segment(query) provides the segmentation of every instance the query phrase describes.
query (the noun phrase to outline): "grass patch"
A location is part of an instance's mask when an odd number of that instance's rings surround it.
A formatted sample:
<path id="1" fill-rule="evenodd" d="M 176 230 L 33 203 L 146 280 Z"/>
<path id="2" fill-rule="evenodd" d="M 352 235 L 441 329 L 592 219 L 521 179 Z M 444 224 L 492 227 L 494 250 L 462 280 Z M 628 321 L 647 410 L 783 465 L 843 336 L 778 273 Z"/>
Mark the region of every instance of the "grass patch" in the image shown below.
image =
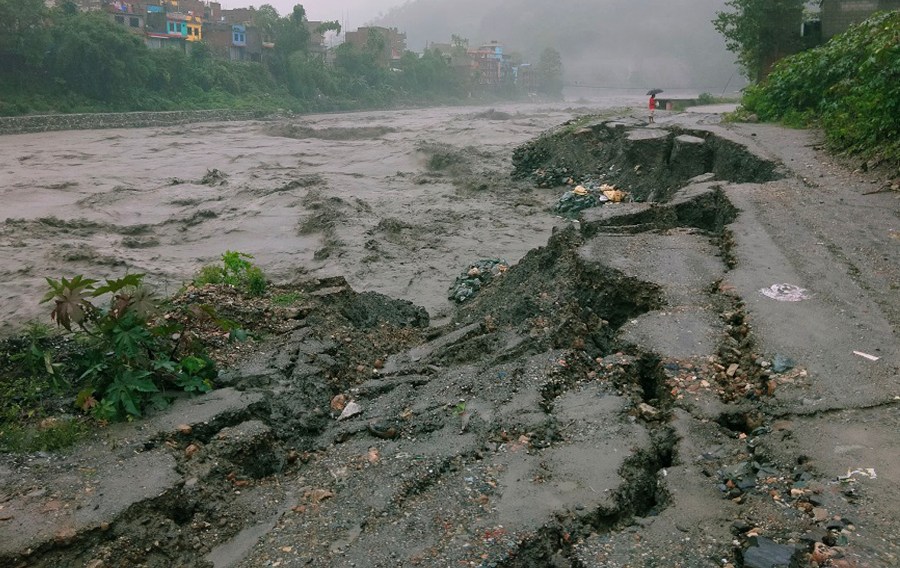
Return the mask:
<path id="1" fill-rule="evenodd" d="M 46 418 L 37 424 L 25 425 L 7 422 L 0 426 L 0 452 L 13 453 L 32 453 L 42 451 L 57 451 L 69 448 L 84 438 L 90 430 L 89 426 L 84 419 L 72 418 Z"/>
<path id="2" fill-rule="evenodd" d="M 277 306 L 284 307 L 288 307 L 293 305 L 297 303 L 302 299 L 302 295 L 298 292 L 290 292 L 276 295 L 272 298 L 272 303 Z"/>

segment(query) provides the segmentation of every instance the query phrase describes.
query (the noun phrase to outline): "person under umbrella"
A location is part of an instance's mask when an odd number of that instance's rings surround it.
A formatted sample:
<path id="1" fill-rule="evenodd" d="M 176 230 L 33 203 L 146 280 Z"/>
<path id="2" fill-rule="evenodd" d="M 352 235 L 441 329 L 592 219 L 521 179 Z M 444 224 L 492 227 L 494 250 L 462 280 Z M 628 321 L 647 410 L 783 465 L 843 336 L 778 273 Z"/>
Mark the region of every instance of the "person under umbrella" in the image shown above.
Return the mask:
<path id="1" fill-rule="evenodd" d="M 652 89 L 646 93 L 650 96 L 648 107 L 649 111 L 649 123 L 655 123 L 654 116 L 656 105 L 656 94 L 663 92 L 661 89 Z"/>

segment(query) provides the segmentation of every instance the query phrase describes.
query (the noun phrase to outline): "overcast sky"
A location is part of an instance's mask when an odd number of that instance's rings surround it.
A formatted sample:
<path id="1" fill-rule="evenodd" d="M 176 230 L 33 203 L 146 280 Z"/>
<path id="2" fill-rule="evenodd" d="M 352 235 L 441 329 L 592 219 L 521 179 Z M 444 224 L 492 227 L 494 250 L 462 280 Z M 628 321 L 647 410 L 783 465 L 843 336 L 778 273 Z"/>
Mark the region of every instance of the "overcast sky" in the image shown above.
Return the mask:
<path id="1" fill-rule="evenodd" d="M 276 8 L 280 15 L 290 14 L 295 4 L 302 4 L 306 10 L 308 19 L 322 21 L 337 20 L 352 29 L 365 24 L 385 12 L 391 7 L 404 4 L 406 0 L 219 0 L 225 9 L 254 6 L 258 7 L 264 4 L 270 4 Z"/>

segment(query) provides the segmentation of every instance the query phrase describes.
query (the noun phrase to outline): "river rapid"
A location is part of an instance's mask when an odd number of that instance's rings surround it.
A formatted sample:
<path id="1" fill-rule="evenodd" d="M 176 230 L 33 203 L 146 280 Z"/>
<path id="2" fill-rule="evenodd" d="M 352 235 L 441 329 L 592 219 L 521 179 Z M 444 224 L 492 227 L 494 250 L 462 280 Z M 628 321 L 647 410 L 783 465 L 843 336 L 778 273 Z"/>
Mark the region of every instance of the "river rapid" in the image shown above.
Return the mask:
<path id="1" fill-rule="evenodd" d="M 38 304 L 46 289 L 45 277 L 111 278 L 140 272 L 164 294 L 175 292 L 204 265 L 216 261 L 227 249 L 248 253 L 274 282 L 287 282 L 300 277 L 342 275 L 359 291 L 375 291 L 423 305 L 438 324 L 449 315 L 448 287 L 471 261 L 498 257 L 514 264 L 530 249 L 544 244 L 559 219 L 551 213 L 559 192 L 537 189 L 510 179 L 512 149 L 544 131 L 582 114 L 642 114 L 642 96 L 626 95 L 555 104 L 518 104 L 493 107 L 449 107 L 302 116 L 266 121 L 204 123 L 152 128 L 67 131 L 0 136 L 0 334 L 9 336 L 29 320 L 48 322 L 46 307 Z"/>

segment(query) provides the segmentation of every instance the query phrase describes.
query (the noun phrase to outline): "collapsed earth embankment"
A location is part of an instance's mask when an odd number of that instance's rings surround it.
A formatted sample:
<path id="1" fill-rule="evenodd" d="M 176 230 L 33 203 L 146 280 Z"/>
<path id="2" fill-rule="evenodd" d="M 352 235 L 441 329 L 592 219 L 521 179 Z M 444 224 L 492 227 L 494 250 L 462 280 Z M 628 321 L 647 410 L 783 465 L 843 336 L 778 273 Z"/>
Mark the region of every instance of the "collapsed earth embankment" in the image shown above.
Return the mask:
<path id="1" fill-rule="evenodd" d="M 898 494 L 882 482 L 896 464 L 897 376 L 896 318 L 881 308 L 890 295 L 859 252 L 851 266 L 827 220 L 779 200 L 786 223 L 760 204 L 773 196 L 806 195 L 828 202 L 855 198 L 799 175 L 789 161 L 736 143 L 736 134 L 699 124 L 646 128 L 638 121 L 583 120 L 529 143 L 514 154 L 517 175 L 542 182 L 591 180 L 621 187 L 636 199 L 583 210 L 575 222 L 562 221 L 548 240 L 463 304 L 446 324 L 432 328 L 410 304 L 353 292 L 342 279 L 310 280 L 301 285 L 303 305 L 280 314 L 287 329 L 222 377 L 222 390 L 184 402 L 146 424 L 115 429 L 70 457 L 39 456 L 6 461 L 0 560 L 28 566 L 542 566 L 839 566 L 890 566 L 897 557 L 897 524 L 889 515 Z M 759 294 L 760 283 L 783 279 L 806 284 L 821 297 L 787 304 Z M 833 244 L 814 270 L 792 256 L 811 240 Z M 878 347 L 880 367 L 844 354 L 850 339 Z M 836 316 L 851 302 L 865 303 L 866 313 L 855 313 L 856 334 L 848 334 Z M 844 212 L 874 229 L 886 219 L 851 202 Z M 811 228 L 791 243 L 780 239 L 795 223 Z M 834 471 L 848 461 L 867 467 L 839 478 Z M 872 452 L 860 429 L 885 445 Z M 845 419 L 845 428 L 833 428 L 833 415 Z M 818 325 L 814 334 L 796 332 L 810 324 Z M 815 438 L 821 429 L 834 439 Z"/>

